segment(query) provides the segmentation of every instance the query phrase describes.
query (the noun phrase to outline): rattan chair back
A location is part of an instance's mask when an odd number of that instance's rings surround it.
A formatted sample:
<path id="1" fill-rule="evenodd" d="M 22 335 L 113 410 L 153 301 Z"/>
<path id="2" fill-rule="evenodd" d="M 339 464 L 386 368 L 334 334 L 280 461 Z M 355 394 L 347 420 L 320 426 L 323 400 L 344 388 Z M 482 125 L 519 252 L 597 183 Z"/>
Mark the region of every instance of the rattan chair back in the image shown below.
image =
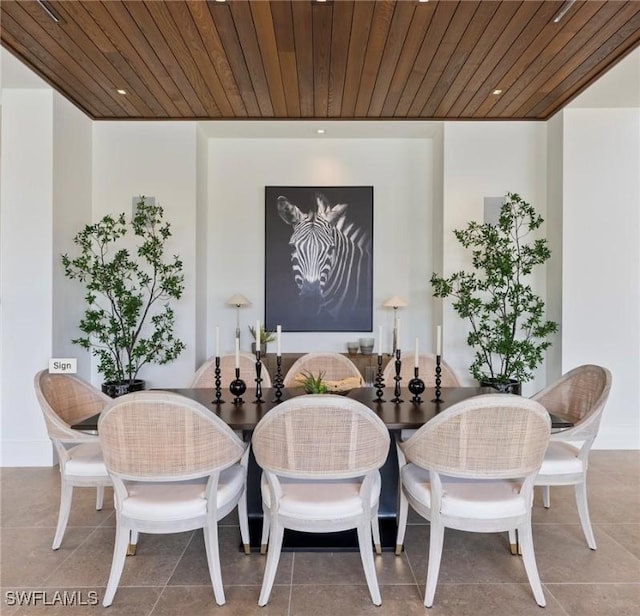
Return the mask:
<path id="1" fill-rule="evenodd" d="M 325 380 L 335 381 L 355 377 L 359 379 L 359 383 L 362 384 L 362 376 L 356 365 L 348 358 L 338 353 L 317 353 L 315 352 L 306 354 L 296 360 L 286 374 L 284 380 L 284 387 L 296 387 L 301 385 L 296 379 L 298 374 L 310 373 L 316 376 L 322 373 Z"/>
<path id="2" fill-rule="evenodd" d="M 211 357 L 201 366 L 195 374 L 189 386 L 191 388 L 211 388 L 215 387 L 215 357 Z M 255 387 L 256 369 L 256 359 L 255 355 L 244 353 L 239 353 L 240 378 L 244 380 L 248 387 Z M 229 354 L 220 356 L 221 386 L 225 388 L 229 387 L 231 381 L 235 380 L 235 354 Z M 271 387 L 272 383 L 270 375 L 264 363 L 262 363 L 261 372 L 261 387 Z"/>
<path id="3" fill-rule="evenodd" d="M 197 402 L 174 393 L 158 391 L 149 391 L 129 394 L 116 399 L 105 409 L 100 418 L 98 427 L 105 463 L 109 472 L 125 480 L 160 481 L 187 479 L 205 476 L 229 467 L 240 459 L 245 450 L 244 444 L 222 420 Z"/>
<path id="4" fill-rule="evenodd" d="M 34 386 L 37 398 L 43 413 L 49 437 L 63 442 L 82 440 L 86 435 L 80 431 L 72 429 L 71 425 L 79 423 L 88 418 L 99 413 L 113 400 L 85 381 L 73 375 L 63 374 L 49 374 L 48 370 L 42 370 L 35 375 Z"/>
<path id="5" fill-rule="evenodd" d="M 414 435 L 400 445 L 408 461 L 422 467 L 450 476 L 494 479 L 525 477 L 538 470 L 543 460 L 550 436 L 551 421 L 548 413 L 542 405 L 532 400 L 511 394 L 489 394 L 471 398 L 453 405 L 422 426 Z"/>
<path id="6" fill-rule="evenodd" d="M 597 365 L 583 365 L 569 371 L 558 380 L 532 397 L 546 408 L 549 412 L 573 423 L 573 427 L 561 432 L 563 440 L 584 440 L 594 438 L 597 434 L 602 414 L 611 389 L 612 376 L 609 370 Z"/>
<path id="7" fill-rule="evenodd" d="M 419 356 L 419 378 L 424 381 L 426 387 L 435 387 L 435 382 L 436 356 L 432 354 L 424 354 Z M 451 367 L 441 358 L 441 387 L 460 387 L 461 383 Z M 407 356 L 402 359 L 400 376 L 402 377 L 402 383 L 405 387 L 410 380 L 414 378 L 414 360 L 413 356 Z M 395 375 L 395 359 L 392 357 L 385 367 L 383 374 L 383 378 L 386 386 L 390 387 L 394 385 L 393 379 Z"/>
<path id="8" fill-rule="evenodd" d="M 382 466 L 388 455 L 390 439 L 388 431 L 381 419 L 372 411 L 360 402 L 337 395 L 309 395 L 293 398 L 282 403 L 265 415 L 255 428 L 252 440 L 252 446 L 256 460 L 262 468 L 281 476 L 311 479 L 335 479 L 361 476 Z"/>

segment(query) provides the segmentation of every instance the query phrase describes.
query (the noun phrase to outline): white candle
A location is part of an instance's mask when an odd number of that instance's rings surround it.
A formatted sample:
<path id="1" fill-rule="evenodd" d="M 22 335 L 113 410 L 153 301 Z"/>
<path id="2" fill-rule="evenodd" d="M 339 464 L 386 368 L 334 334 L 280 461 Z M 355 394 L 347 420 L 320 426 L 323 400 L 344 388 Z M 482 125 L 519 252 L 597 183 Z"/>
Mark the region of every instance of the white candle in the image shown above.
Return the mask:
<path id="1" fill-rule="evenodd" d="M 277 325 L 277 356 L 281 356 L 281 339 L 282 327 L 281 325 Z"/>
<path id="2" fill-rule="evenodd" d="M 436 335 L 436 355 L 440 356 L 442 353 L 442 329 L 440 325 L 437 326 Z"/>
<path id="3" fill-rule="evenodd" d="M 261 340 L 261 332 L 260 321 L 259 318 L 256 322 L 255 336 L 256 342 L 256 350 L 260 350 Z"/>
<path id="4" fill-rule="evenodd" d="M 415 342 L 414 364 L 415 368 L 419 367 L 419 339 L 420 338 L 416 337 Z"/>
<path id="5" fill-rule="evenodd" d="M 383 353 L 383 330 L 382 326 L 379 327 L 378 346 L 378 354 L 380 357 Z"/>
<path id="6" fill-rule="evenodd" d="M 400 319 L 398 318 L 396 322 L 396 343 L 397 349 L 401 349 L 400 338 Z"/>
<path id="7" fill-rule="evenodd" d="M 216 357 L 220 357 L 220 341 L 219 337 L 220 337 L 219 327 L 217 325 L 216 327 L 216 340 L 215 355 Z"/>
<path id="8" fill-rule="evenodd" d="M 239 350 L 240 352 L 239 345 L 239 338 L 235 338 L 235 369 L 239 369 L 240 365 L 240 361 Z"/>

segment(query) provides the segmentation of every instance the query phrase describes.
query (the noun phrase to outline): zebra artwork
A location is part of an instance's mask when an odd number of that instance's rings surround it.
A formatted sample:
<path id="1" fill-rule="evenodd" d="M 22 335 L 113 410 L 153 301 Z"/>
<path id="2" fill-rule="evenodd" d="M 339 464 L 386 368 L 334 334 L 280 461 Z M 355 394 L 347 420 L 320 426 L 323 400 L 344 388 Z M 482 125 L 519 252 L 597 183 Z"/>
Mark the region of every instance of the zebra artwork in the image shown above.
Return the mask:
<path id="1" fill-rule="evenodd" d="M 288 304 L 281 312 L 280 324 L 288 331 L 370 331 L 372 315 L 372 241 L 371 237 L 372 207 L 362 206 L 359 212 L 348 202 L 330 200 L 326 194 L 340 189 L 315 189 L 308 211 L 304 211 L 286 191 L 271 197 L 281 224 L 285 222 L 291 232 L 288 239 L 289 257 L 289 270 L 290 292 L 295 289 L 295 299 L 290 293 Z M 268 295 L 267 291 L 267 325 L 270 321 Z"/>

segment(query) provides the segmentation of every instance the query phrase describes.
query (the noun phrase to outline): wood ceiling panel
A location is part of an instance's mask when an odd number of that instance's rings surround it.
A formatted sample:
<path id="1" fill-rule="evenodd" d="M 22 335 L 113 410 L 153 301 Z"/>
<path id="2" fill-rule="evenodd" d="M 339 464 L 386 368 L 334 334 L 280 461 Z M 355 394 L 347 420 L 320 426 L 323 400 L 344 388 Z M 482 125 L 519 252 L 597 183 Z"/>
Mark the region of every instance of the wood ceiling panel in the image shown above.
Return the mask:
<path id="1" fill-rule="evenodd" d="M 123 0 L 118 2 L 106 0 L 4 0 L 0 3 L 1 43 L 93 119 L 269 119 L 273 118 L 406 119 L 548 119 L 625 55 L 640 46 L 640 0 L 578 0 L 574 2 L 534 0 L 432 0 L 423 4 L 414 0 L 226 0 Z M 568 10 L 558 24 L 552 20 L 562 6 Z M 56 23 L 41 6 L 46 5 L 60 18 Z M 126 97 L 115 93 L 119 87 L 128 91 Z M 491 94 L 496 87 L 504 91 L 498 97 Z"/>
<path id="2" fill-rule="evenodd" d="M 328 99 L 328 117 L 339 118 L 341 115 L 346 74 L 349 43 L 351 33 L 354 5 L 352 0 L 334 4 L 332 15 L 331 62 L 330 69 Z"/>

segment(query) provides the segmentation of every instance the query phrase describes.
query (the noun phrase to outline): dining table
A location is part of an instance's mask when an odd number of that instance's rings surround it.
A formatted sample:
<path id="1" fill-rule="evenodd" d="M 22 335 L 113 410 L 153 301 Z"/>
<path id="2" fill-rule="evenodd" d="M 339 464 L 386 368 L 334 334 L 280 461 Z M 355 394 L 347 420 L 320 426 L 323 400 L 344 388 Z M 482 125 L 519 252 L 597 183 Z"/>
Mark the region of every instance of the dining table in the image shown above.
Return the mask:
<path id="1" fill-rule="evenodd" d="M 360 387 L 343 394 L 366 405 L 383 421 L 390 433 L 391 444 L 386 461 L 380 470 L 382 487 L 378 514 L 382 549 L 387 551 L 395 549 L 397 524 L 399 471 L 395 442 L 402 430 L 417 429 L 439 413 L 459 402 L 474 396 L 496 392 L 488 387 L 459 387 L 441 388 L 438 396 L 434 387 L 425 389 L 417 402 L 405 388 L 396 398 L 394 388 Z M 302 388 L 282 389 L 262 388 L 259 400 L 255 388 L 247 388 L 239 401 L 227 390 L 219 392 L 212 388 L 171 389 L 166 390 L 182 395 L 198 402 L 219 417 L 234 430 L 242 433 L 243 440 L 249 443 L 254 428 L 262 417 L 281 402 L 306 393 Z M 358 551 L 356 530 L 326 534 L 308 533 L 286 530 L 282 550 L 326 551 L 345 550 Z M 261 470 L 250 452 L 247 481 L 247 504 L 250 533 L 250 543 L 252 550 L 258 550 L 260 546 L 263 513 L 260 488 Z M 71 428 L 88 431 L 97 431 L 99 415 L 95 415 L 75 425 Z M 557 416 L 551 415 L 553 429 L 571 427 L 570 423 Z"/>

